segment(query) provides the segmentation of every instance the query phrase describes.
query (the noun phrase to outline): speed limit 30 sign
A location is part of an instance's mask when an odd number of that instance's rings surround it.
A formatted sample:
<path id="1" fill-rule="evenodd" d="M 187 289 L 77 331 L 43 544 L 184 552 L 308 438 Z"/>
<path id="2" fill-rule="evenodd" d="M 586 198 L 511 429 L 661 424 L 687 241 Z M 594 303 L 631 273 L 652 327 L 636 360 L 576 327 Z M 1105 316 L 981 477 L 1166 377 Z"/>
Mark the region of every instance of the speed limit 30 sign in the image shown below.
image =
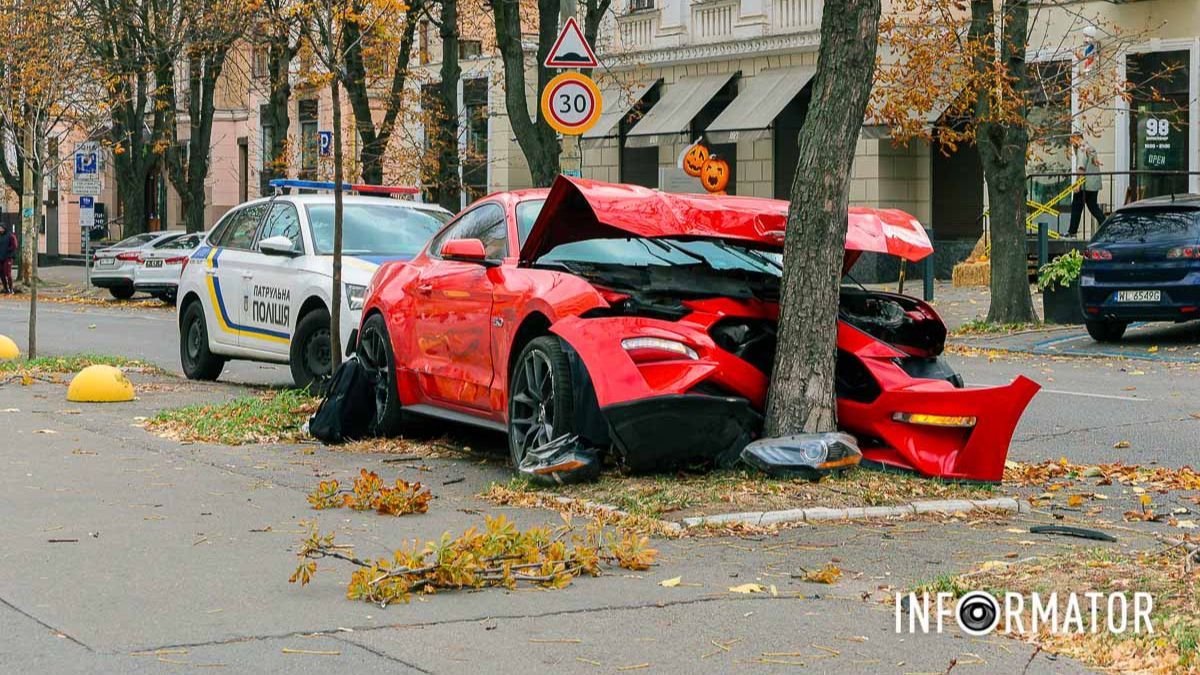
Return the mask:
<path id="1" fill-rule="evenodd" d="M 593 80 L 585 75 L 573 72 L 567 72 L 558 75 L 549 82 L 543 91 L 541 101 L 541 109 L 544 117 L 553 129 L 565 135 L 580 135 L 586 132 L 597 122 L 602 110 L 602 99 L 599 89 Z"/>

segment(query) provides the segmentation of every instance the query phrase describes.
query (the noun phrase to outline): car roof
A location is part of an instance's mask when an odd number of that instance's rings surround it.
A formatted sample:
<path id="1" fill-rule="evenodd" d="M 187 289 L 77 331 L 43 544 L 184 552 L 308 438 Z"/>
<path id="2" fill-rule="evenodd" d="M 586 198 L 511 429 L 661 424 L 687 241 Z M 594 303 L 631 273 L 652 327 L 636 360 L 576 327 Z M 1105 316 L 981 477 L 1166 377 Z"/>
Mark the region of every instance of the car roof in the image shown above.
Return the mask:
<path id="1" fill-rule="evenodd" d="M 1190 208 L 1200 208 L 1200 194 L 1192 193 L 1181 193 L 1150 198 L 1128 204 L 1116 210 L 1121 211 L 1145 208 L 1157 208 L 1175 206 Z"/>
<path id="2" fill-rule="evenodd" d="M 344 194 L 343 199 L 343 204 L 372 204 L 388 206 L 400 206 L 425 211 L 449 212 L 437 204 L 398 199 L 387 197 L 373 196 L 354 194 Z M 273 197 L 264 197 L 246 202 L 237 206 L 243 206 L 268 202 L 274 199 L 278 201 L 287 201 L 298 205 L 319 204 L 333 204 L 334 196 L 330 191 L 312 194 L 298 194 L 280 195 Z"/>

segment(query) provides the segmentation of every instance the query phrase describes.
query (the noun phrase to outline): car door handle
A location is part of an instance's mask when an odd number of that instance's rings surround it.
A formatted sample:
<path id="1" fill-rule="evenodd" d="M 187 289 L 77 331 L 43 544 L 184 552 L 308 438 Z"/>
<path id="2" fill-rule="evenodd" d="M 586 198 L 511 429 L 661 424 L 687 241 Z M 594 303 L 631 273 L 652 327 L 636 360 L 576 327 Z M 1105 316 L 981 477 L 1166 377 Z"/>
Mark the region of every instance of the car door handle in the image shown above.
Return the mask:
<path id="1" fill-rule="evenodd" d="M 243 273 L 242 278 L 245 279 L 251 279 L 255 276 L 251 273 Z"/>

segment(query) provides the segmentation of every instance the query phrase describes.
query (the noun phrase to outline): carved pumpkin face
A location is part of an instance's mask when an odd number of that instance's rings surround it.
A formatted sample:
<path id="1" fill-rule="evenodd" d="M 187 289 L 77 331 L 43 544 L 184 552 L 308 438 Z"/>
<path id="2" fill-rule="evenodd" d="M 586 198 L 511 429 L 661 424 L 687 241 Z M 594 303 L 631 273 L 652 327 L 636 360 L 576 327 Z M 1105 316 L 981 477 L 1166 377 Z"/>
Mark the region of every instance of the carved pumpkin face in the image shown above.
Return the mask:
<path id="1" fill-rule="evenodd" d="M 703 187 L 707 192 L 723 194 L 729 182 L 730 176 L 730 168 L 727 162 L 713 153 L 703 165 L 699 176 Z"/>
<path id="2" fill-rule="evenodd" d="M 710 156 L 708 148 L 702 143 L 696 143 L 685 153 L 683 164 L 683 168 L 686 174 L 692 177 L 696 177 L 700 176 L 703 166 Z"/>

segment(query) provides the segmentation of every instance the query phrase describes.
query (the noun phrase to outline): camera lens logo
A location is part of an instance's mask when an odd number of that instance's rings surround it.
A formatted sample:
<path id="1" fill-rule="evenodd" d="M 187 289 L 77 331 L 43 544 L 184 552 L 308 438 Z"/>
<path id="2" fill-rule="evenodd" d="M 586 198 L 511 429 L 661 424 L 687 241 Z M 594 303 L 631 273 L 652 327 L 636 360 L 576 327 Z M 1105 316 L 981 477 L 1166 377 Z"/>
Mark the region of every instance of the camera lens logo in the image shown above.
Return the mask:
<path id="1" fill-rule="evenodd" d="M 984 636 L 990 634 L 998 625 L 1000 608 L 996 599 L 989 593 L 982 591 L 972 591 L 961 597 L 956 606 L 956 615 L 958 623 L 963 632 L 973 636 Z"/>

